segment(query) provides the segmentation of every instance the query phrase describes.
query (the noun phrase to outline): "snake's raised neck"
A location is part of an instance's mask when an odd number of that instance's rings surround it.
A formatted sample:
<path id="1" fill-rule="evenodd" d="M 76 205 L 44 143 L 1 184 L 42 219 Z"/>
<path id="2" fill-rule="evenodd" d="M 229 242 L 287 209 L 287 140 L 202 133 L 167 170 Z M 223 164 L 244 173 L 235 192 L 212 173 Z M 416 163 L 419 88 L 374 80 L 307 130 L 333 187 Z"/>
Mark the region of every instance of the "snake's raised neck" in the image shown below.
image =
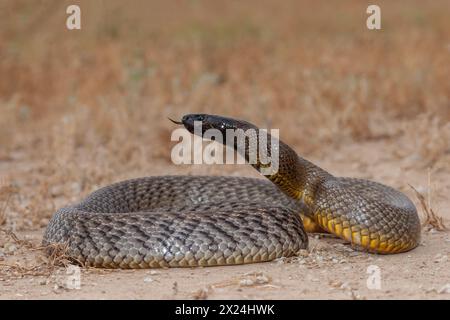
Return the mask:
<path id="1" fill-rule="evenodd" d="M 307 160 L 300 157 L 287 145 L 277 139 L 273 140 L 266 131 L 267 139 L 259 139 L 262 132 L 253 124 L 243 121 L 213 115 L 199 114 L 192 114 L 183 117 L 181 123 L 192 133 L 203 136 L 207 129 L 216 129 L 222 133 L 223 143 L 233 148 L 246 159 L 249 163 L 270 180 L 288 196 L 303 201 L 309 209 L 303 212 L 303 217 L 308 216 L 303 221 L 308 231 L 315 231 L 316 225 L 322 229 L 350 242 L 357 248 L 379 253 L 391 253 L 408 251 L 417 246 L 420 240 L 420 222 L 414 205 L 409 198 L 397 190 L 381 184 L 367 180 L 342 177 L 335 177 Z M 246 136 L 253 141 L 252 149 L 249 144 L 241 141 L 237 145 L 234 137 L 226 141 L 226 133 L 227 129 L 250 131 Z M 278 161 L 271 171 L 267 171 L 266 161 L 260 161 L 258 149 L 262 147 L 272 161 Z M 271 146 L 275 141 L 274 150 L 278 151 L 278 156 L 271 157 Z M 196 121 L 202 123 L 202 130 L 194 130 Z M 254 161 L 256 155 L 257 161 L 249 162 L 250 155 Z"/>
<path id="2" fill-rule="evenodd" d="M 271 156 L 271 145 L 273 141 L 279 145 L 278 156 L 271 159 L 273 167 L 278 169 L 269 173 L 265 172 L 263 175 L 270 180 L 283 191 L 287 195 L 296 199 L 302 199 L 308 206 L 312 206 L 315 193 L 319 184 L 324 180 L 333 179 L 332 175 L 305 159 L 298 156 L 296 152 L 286 144 L 276 138 L 272 138 L 269 133 L 265 132 L 267 134 L 266 145 L 257 146 L 255 157 L 257 161 L 251 164 L 257 171 L 262 172 L 262 169 L 268 167 L 261 163 L 259 148 L 266 148 L 269 159 Z M 255 138 L 255 141 L 259 141 L 260 133 L 260 129 L 254 125 L 248 122 L 215 115 L 199 114 L 190 114 L 184 116 L 179 124 L 183 124 L 187 130 L 194 134 L 202 133 L 202 135 L 209 129 L 215 129 L 221 131 L 223 138 L 223 143 L 230 147 L 234 148 L 239 153 L 249 162 L 250 152 L 249 143 L 245 143 L 243 148 L 239 148 L 235 139 L 231 141 L 226 141 L 226 130 L 236 130 L 240 129 L 247 133 L 248 138 Z M 201 130 L 194 130 L 194 122 L 202 123 Z"/>

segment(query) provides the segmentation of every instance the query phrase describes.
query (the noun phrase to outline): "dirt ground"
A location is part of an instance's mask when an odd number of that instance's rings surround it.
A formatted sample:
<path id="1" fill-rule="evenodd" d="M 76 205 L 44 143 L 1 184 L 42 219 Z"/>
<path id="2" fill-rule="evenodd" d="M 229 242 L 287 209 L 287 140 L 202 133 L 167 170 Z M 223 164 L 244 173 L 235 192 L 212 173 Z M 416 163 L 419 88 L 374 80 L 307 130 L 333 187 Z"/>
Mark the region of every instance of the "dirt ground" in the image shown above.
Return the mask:
<path id="1" fill-rule="evenodd" d="M 376 1 L 382 12 L 382 30 L 367 30 L 366 23 L 368 2 L 358 0 L 340 1 L 286 0 L 282 5 L 272 0 L 244 1 L 135 1 L 138 5 L 126 7 L 122 1 L 76 1 L 82 10 L 82 30 L 66 30 L 66 8 L 74 2 L 57 0 L 35 1 L 7 0 L 0 3 L 0 299 L 184 299 L 335 299 L 450 299 L 450 232 L 439 228 L 439 221 L 424 225 L 421 245 L 407 253 L 383 256 L 356 252 L 340 240 L 325 235 L 311 235 L 309 249 L 297 257 L 268 263 L 227 267 L 148 270 L 111 270 L 81 269 L 79 279 L 64 267 L 65 260 L 59 257 L 46 257 L 40 247 L 43 233 L 52 215 L 57 209 L 81 199 L 98 188 L 121 180 L 153 175 L 184 174 L 258 176 L 249 165 L 174 165 L 170 158 L 174 125 L 166 117 L 177 119 L 187 113 L 213 113 L 247 120 L 263 128 L 280 129 L 280 138 L 300 154 L 335 175 L 367 178 L 392 186 L 406 193 L 416 205 L 423 222 L 427 221 L 426 212 L 431 210 L 450 227 L 450 11 L 450 1 L 444 0 Z M 423 206 L 412 187 L 425 197 Z M 73 289 L 77 279 L 81 281 L 79 289 Z"/>
<path id="2" fill-rule="evenodd" d="M 115 270 L 81 269 L 80 289 L 70 289 L 67 284 L 68 275 L 65 268 L 57 268 L 48 274 L 39 275 L 39 269 L 32 270 L 43 258 L 42 252 L 21 247 L 11 240 L 2 246 L 8 250 L 9 246 L 16 246 L 13 254 L 7 254 L 0 263 L 18 267 L 3 268 L 0 278 L 0 298 L 5 299 L 184 299 L 330 299 L 450 299 L 450 232 L 432 230 L 423 232 L 421 245 L 410 252 L 393 255 L 378 255 L 356 252 L 343 242 L 330 236 L 310 235 L 310 244 L 308 252 L 304 252 L 298 257 L 266 263 L 227 267 L 139 270 Z M 329 171 L 343 175 L 374 179 L 395 186 L 404 191 L 419 205 L 408 183 L 423 191 L 428 188 L 428 171 L 411 169 L 409 159 L 399 161 L 393 158 L 396 147 L 395 142 L 378 141 L 355 145 L 325 152 L 322 158 L 314 160 Z M 450 216 L 449 211 L 450 171 L 448 167 L 431 176 L 432 190 L 436 190 L 434 206 L 448 224 Z M 18 232 L 19 237 L 39 245 L 44 228 L 31 232 Z M 374 288 L 367 284 L 373 265 L 380 271 L 380 288 Z M 247 168 L 238 168 L 237 172 L 254 176 Z M 181 167 L 176 172 L 184 172 Z"/>

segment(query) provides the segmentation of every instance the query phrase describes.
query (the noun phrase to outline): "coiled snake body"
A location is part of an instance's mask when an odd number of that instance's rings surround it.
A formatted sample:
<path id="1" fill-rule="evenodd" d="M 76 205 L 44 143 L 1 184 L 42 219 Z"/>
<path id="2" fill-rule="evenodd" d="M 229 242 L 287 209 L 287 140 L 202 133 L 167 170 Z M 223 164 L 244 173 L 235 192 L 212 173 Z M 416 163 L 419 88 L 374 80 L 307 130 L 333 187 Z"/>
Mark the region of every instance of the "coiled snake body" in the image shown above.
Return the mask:
<path id="1" fill-rule="evenodd" d="M 355 248 L 376 253 L 396 253 L 410 250 L 417 246 L 420 240 L 420 222 L 414 205 L 404 194 L 387 186 L 367 180 L 335 177 L 296 154 L 290 147 L 279 141 L 278 171 L 265 175 L 270 181 L 250 178 L 203 176 L 166 176 L 141 178 L 117 183 L 98 190 L 79 203 L 58 210 L 51 220 L 44 235 L 43 244 L 65 244 L 70 258 L 89 266 L 112 268 L 143 268 L 229 265 L 268 261 L 281 257 L 291 256 L 308 247 L 308 239 L 305 228 L 309 231 L 320 228 L 350 242 Z M 181 123 L 194 134 L 194 121 L 202 122 L 202 131 L 213 128 L 225 133 L 225 129 L 257 129 L 248 122 L 217 116 L 196 114 L 184 116 Z M 224 141 L 228 145 L 237 149 L 234 141 Z M 241 152 L 247 160 L 249 152 L 248 148 Z M 262 164 L 258 162 L 252 166 L 261 171 Z"/>

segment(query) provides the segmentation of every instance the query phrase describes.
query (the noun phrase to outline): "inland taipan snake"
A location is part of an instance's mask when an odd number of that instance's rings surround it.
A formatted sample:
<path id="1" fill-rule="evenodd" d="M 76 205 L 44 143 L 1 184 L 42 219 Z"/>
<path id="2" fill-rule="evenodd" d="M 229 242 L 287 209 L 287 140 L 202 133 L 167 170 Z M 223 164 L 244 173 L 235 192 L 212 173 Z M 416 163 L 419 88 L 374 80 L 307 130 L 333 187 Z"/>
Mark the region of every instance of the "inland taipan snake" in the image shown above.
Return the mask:
<path id="1" fill-rule="evenodd" d="M 414 249 L 420 241 L 420 223 L 415 206 L 404 194 L 390 187 L 368 180 L 336 177 L 299 156 L 287 145 L 279 140 L 278 170 L 265 176 L 272 182 L 260 179 L 237 177 L 195 176 L 166 176 L 141 178 L 116 183 L 97 190 L 79 203 L 58 210 L 49 223 L 42 244 L 66 244 L 66 254 L 74 260 L 89 266 L 112 268 L 138 268 L 230 265 L 268 261 L 278 258 L 292 256 L 308 246 L 307 232 L 318 228 L 350 242 L 354 248 L 375 253 L 398 253 Z M 195 114 L 184 116 L 180 123 L 188 130 L 194 134 L 194 121 L 201 121 L 203 131 L 214 128 L 225 134 L 226 129 L 258 129 L 248 122 L 213 115 Z M 223 143 L 236 149 L 235 139 Z M 261 172 L 262 164 L 258 161 L 251 165 Z M 248 147 L 240 151 L 248 161 Z"/>

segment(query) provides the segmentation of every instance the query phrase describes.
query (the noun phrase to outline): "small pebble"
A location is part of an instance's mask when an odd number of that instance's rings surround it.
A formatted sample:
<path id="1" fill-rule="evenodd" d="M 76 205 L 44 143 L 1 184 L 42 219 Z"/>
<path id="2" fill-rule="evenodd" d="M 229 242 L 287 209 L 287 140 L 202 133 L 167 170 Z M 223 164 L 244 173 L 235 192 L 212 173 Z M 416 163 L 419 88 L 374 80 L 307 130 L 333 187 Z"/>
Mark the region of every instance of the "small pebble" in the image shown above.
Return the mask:
<path id="1" fill-rule="evenodd" d="M 447 283 L 447 284 L 440 288 L 437 292 L 440 294 L 446 294 L 450 293 L 450 283 Z"/>
<path id="2" fill-rule="evenodd" d="M 160 273 L 154 270 L 150 270 L 152 271 L 145 272 L 151 275 L 156 275 Z"/>
<path id="3" fill-rule="evenodd" d="M 349 283 L 350 282 L 345 282 L 341 284 L 340 289 L 346 290 L 350 290 L 352 289 Z"/>
<path id="4" fill-rule="evenodd" d="M 437 263 L 446 262 L 448 260 L 448 256 L 447 255 L 443 255 L 439 253 L 435 256 L 433 261 L 435 262 L 433 263 Z"/>
<path id="5" fill-rule="evenodd" d="M 337 280 L 333 280 L 329 283 L 331 287 L 335 288 L 339 288 L 341 287 L 343 283 L 341 281 Z"/>
<path id="6" fill-rule="evenodd" d="M 259 284 L 265 284 L 269 282 L 269 278 L 265 275 L 260 275 L 256 277 L 256 283 Z"/>
<path id="7" fill-rule="evenodd" d="M 242 286 L 252 286 L 254 283 L 254 281 L 250 279 L 242 279 L 241 281 L 240 279 L 239 285 Z"/>
<path id="8" fill-rule="evenodd" d="M 352 269 L 351 266 L 347 266 L 343 268 L 344 271 L 348 271 Z"/>
<path id="9" fill-rule="evenodd" d="M 17 246 L 16 245 L 12 243 L 9 243 L 5 245 L 6 252 L 10 253 L 10 254 L 14 253 L 17 249 Z"/>

